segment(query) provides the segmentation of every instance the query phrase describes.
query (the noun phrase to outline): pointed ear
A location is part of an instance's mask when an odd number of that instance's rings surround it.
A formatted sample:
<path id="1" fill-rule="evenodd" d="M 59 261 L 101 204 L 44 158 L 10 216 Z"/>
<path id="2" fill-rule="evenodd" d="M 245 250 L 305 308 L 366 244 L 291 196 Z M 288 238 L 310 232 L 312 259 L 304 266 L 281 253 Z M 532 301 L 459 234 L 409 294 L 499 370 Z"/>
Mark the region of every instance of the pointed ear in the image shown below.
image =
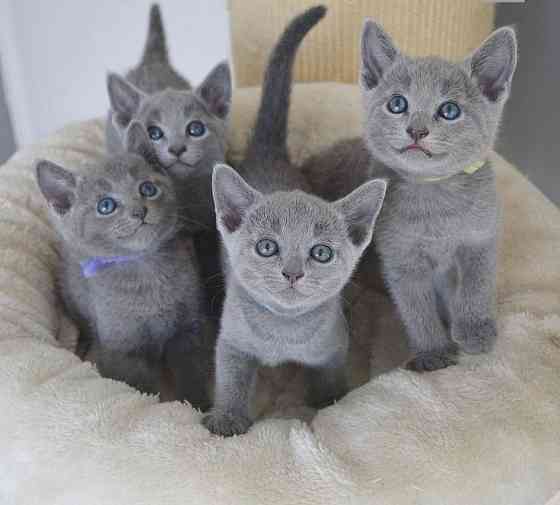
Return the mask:
<path id="1" fill-rule="evenodd" d="M 118 128 L 126 128 L 134 116 L 138 111 L 141 101 L 145 94 L 120 76 L 114 73 L 110 73 L 107 78 L 107 86 L 110 103 L 113 114 L 113 121 Z"/>
<path id="2" fill-rule="evenodd" d="M 196 89 L 196 93 L 207 105 L 211 113 L 224 120 L 228 115 L 230 110 L 232 89 L 230 68 L 227 62 L 222 62 L 212 69 L 201 85 Z"/>
<path id="3" fill-rule="evenodd" d="M 126 131 L 126 151 L 129 153 L 137 154 L 141 156 L 158 171 L 162 171 L 162 168 L 160 164 L 155 150 L 152 143 L 147 134 L 143 126 L 140 122 L 135 120 L 130 123 L 130 125 Z"/>
<path id="4" fill-rule="evenodd" d="M 46 160 L 38 160 L 34 167 L 39 188 L 50 206 L 60 215 L 67 213 L 75 202 L 76 197 L 75 193 L 77 184 L 75 176 L 70 172 L 56 164 Z"/>
<path id="5" fill-rule="evenodd" d="M 222 231 L 232 233 L 240 227 L 244 216 L 249 208 L 258 200 L 261 194 L 246 183 L 240 175 L 233 169 L 227 165 L 222 164 L 218 164 L 214 167 L 212 179 L 212 189 L 218 228 Z"/>
<path id="6" fill-rule="evenodd" d="M 349 238 L 354 245 L 362 248 L 368 245 L 373 235 L 373 229 L 377 218 L 382 207 L 385 196 L 387 184 L 383 179 L 374 179 L 363 184 L 348 195 L 334 203 L 335 208 L 344 215 L 348 228 Z"/>
<path id="7" fill-rule="evenodd" d="M 494 31 L 472 55 L 466 62 L 472 77 L 478 85 L 482 92 L 489 100 L 494 102 L 503 96 L 507 96 L 511 85 L 511 81 L 517 64 L 517 44 L 515 32 L 511 27 L 505 27 Z"/>
<path id="8" fill-rule="evenodd" d="M 360 82 L 363 89 L 369 90 L 377 86 L 388 68 L 392 65 L 399 53 L 391 38 L 383 29 L 379 24 L 370 19 L 366 19 L 363 29 L 361 41 L 361 59 Z"/>

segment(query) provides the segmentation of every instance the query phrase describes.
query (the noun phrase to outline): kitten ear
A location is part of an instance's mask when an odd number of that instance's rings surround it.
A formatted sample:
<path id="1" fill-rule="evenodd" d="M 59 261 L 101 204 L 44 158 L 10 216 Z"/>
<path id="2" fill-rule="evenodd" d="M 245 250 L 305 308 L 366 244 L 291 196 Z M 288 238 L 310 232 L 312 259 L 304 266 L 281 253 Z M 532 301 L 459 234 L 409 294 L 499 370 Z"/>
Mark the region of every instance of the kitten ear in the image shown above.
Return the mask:
<path id="1" fill-rule="evenodd" d="M 387 184 L 385 180 L 381 179 L 374 179 L 363 184 L 353 191 L 350 194 L 334 203 L 335 208 L 344 216 L 348 226 L 348 232 L 351 242 L 358 247 L 365 247 L 371 240 L 375 223 L 383 204 L 385 196 Z"/>
<path id="2" fill-rule="evenodd" d="M 109 73 L 107 79 L 107 86 L 110 103 L 113 114 L 113 121 L 118 128 L 126 128 L 139 109 L 141 101 L 145 94 L 120 76 L 114 73 Z"/>
<path id="3" fill-rule="evenodd" d="M 391 38 L 383 29 L 379 24 L 368 18 L 364 24 L 361 40 L 361 58 L 360 83 L 363 89 L 369 90 L 377 86 L 388 68 L 392 65 L 399 53 Z"/>
<path id="4" fill-rule="evenodd" d="M 137 154 L 141 156 L 152 166 L 160 172 L 162 169 L 152 142 L 149 138 L 143 126 L 140 122 L 135 120 L 130 123 L 130 125 L 126 131 L 126 151 L 129 153 Z"/>
<path id="5" fill-rule="evenodd" d="M 503 27 L 493 32 L 473 54 L 466 61 L 467 67 L 471 70 L 471 75 L 478 85 L 482 92 L 489 100 L 494 102 L 509 91 L 517 62 L 517 44 L 515 32 L 511 27 Z"/>
<path id="6" fill-rule="evenodd" d="M 232 233 L 238 229 L 246 212 L 257 200 L 262 195 L 246 183 L 242 177 L 232 168 L 224 164 L 216 164 L 213 170 L 212 181 L 212 190 L 217 219 L 217 224 L 219 229 Z"/>
<path id="7" fill-rule="evenodd" d="M 211 113 L 224 120 L 228 116 L 230 108 L 232 90 L 230 69 L 228 63 L 224 61 L 213 68 L 204 81 L 196 90 L 196 94 L 207 104 Z"/>
<path id="8" fill-rule="evenodd" d="M 60 166 L 47 160 L 38 160 L 35 165 L 36 180 L 41 191 L 48 203 L 59 215 L 63 215 L 70 210 L 75 201 L 76 179 L 73 174 Z"/>

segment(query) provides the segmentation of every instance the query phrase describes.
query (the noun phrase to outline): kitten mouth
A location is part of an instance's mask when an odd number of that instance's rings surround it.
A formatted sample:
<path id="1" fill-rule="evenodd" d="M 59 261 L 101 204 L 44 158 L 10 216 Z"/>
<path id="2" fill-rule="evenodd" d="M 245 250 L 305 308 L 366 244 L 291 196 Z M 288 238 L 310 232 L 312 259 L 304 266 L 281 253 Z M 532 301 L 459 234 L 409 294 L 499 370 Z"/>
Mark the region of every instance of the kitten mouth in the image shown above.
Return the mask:
<path id="1" fill-rule="evenodd" d="M 432 158 L 433 156 L 432 152 L 420 145 L 416 143 L 414 143 L 397 150 L 399 153 L 403 154 L 409 151 L 413 151 L 416 150 L 420 151 L 424 154 L 429 158 Z"/>

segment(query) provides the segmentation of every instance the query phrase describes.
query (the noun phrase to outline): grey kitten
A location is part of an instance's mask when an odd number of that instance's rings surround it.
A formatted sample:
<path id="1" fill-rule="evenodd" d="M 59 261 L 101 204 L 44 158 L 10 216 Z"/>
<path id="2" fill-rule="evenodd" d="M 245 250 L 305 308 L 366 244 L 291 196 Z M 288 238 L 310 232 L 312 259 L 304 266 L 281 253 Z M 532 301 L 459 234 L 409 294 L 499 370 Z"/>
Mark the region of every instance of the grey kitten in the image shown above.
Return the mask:
<path id="1" fill-rule="evenodd" d="M 216 354 L 215 407 L 202 421 L 211 432 L 226 436 L 246 432 L 251 424 L 249 409 L 258 364 L 275 365 L 290 361 L 306 364 L 309 368 L 310 404 L 322 407 L 346 393 L 344 370 L 348 344 L 346 324 L 342 311 L 340 293 L 372 235 L 374 223 L 382 203 L 386 185 L 384 181 L 369 182 L 342 200 L 331 204 L 297 189 L 307 187 L 298 168 L 290 162 L 286 142 L 286 135 L 294 51 L 286 52 L 288 38 L 296 48 L 307 33 L 325 14 L 325 7 L 314 7 L 292 21 L 274 48 L 266 70 L 260 107 L 246 159 L 238 169 L 254 187 L 250 186 L 240 175 L 224 164 L 214 168 L 213 189 L 216 218 L 226 252 L 227 290 Z"/>
<path id="2" fill-rule="evenodd" d="M 386 201 L 377 223 L 375 247 L 381 260 L 384 279 L 405 324 L 414 357 L 407 366 L 416 371 L 435 370 L 455 363 L 457 346 L 467 353 L 487 352 L 497 336 L 496 315 L 496 250 L 498 209 L 494 175 L 487 157 L 494 143 L 504 105 L 508 98 L 517 57 L 515 32 L 509 28 L 498 29 L 465 61 L 454 64 L 436 57 L 414 59 L 401 54 L 380 25 L 367 20 L 362 37 L 362 62 L 360 80 L 364 100 L 365 118 L 364 140 L 345 141 L 306 162 L 305 171 L 317 193 L 331 199 L 371 177 L 383 176 L 389 179 Z M 371 250 L 365 255 L 359 278 L 362 283 L 375 282 L 376 254 Z"/>
<path id="3" fill-rule="evenodd" d="M 165 368 L 167 360 L 175 362 L 178 352 L 183 356 L 180 366 L 189 372 L 179 371 L 174 375 L 183 377 L 183 382 L 177 385 L 177 398 L 186 399 L 198 408 L 209 408 L 207 384 L 211 361 L 212 342 L 205 338 L 205 326 L 200 307 L 201 289 L 192 240 L 180 233 L 176 194 L 171 179 L 155 162 L 155 155 L 150 163 L 137 154 L 121 154 L 90 166 L 84 176 L 74 173 L 49 161 L 39 160 L 36 166 L 36 175 L 39 187 L 49 205 L 50 218 L 61 240 L 60 292 L 67 309 L 80 328 L 81 339 L 91 341 L 93 357 L 102 375 L 123 380 L 143 391 L 155 393 L 166 389 Z M 149 152 L 151 145 L 141 125 L 134 123 L 128 136 L 129 150 Z"/>

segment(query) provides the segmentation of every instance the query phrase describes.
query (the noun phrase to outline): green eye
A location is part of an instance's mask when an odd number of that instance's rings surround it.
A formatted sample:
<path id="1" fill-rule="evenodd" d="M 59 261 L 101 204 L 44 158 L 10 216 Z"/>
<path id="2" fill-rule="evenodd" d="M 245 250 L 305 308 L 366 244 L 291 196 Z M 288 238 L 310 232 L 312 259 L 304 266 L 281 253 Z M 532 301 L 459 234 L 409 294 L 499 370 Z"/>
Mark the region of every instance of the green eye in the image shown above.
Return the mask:
<path id="1" fill-rule="evenodd" d="M 161 140 L 159 139 L 163 138 L 164 134 L 162 129 L 156 126 L 151 126 L 147 128 L 148 134 L 151 140 L 156 141 Z"/>
<path id="2" fill-rule="evenodd" d="M 97 206 L 97 212 L 101 215 L 107 215 L 111 214 L 115 211 L 117 207 L 117 203 L 113 198 L 109 197 L 104 197 L 98 201 Z"/>
<path id="3" fill-rule="evenodd" d="M 260 256 L 265 257 L 270 257 L 275 255 L 279 252 L 279 248 L 278 244 L 274 240 L 268 239 L 262 239 L 257 242 L 256 247 L 256 251 Z"/>
<path id="4" fill-rule="evenodd" d="M 323 263 L 327 263 L 331 261 L 334 255 L 333 250 L 329 246 L 322 244 L 318 244 L 313 247 L 310 252 L 310 256 L 316 261 Z"/>
<path id="5" fill-rule="evenodd" d="M 454 102 L 449 101 L 443 103 L 438 110 L 438 115 L 443 118 L 450 121 L 458 118 L 461 114 L 461 110 L 459 106 Z"/>

